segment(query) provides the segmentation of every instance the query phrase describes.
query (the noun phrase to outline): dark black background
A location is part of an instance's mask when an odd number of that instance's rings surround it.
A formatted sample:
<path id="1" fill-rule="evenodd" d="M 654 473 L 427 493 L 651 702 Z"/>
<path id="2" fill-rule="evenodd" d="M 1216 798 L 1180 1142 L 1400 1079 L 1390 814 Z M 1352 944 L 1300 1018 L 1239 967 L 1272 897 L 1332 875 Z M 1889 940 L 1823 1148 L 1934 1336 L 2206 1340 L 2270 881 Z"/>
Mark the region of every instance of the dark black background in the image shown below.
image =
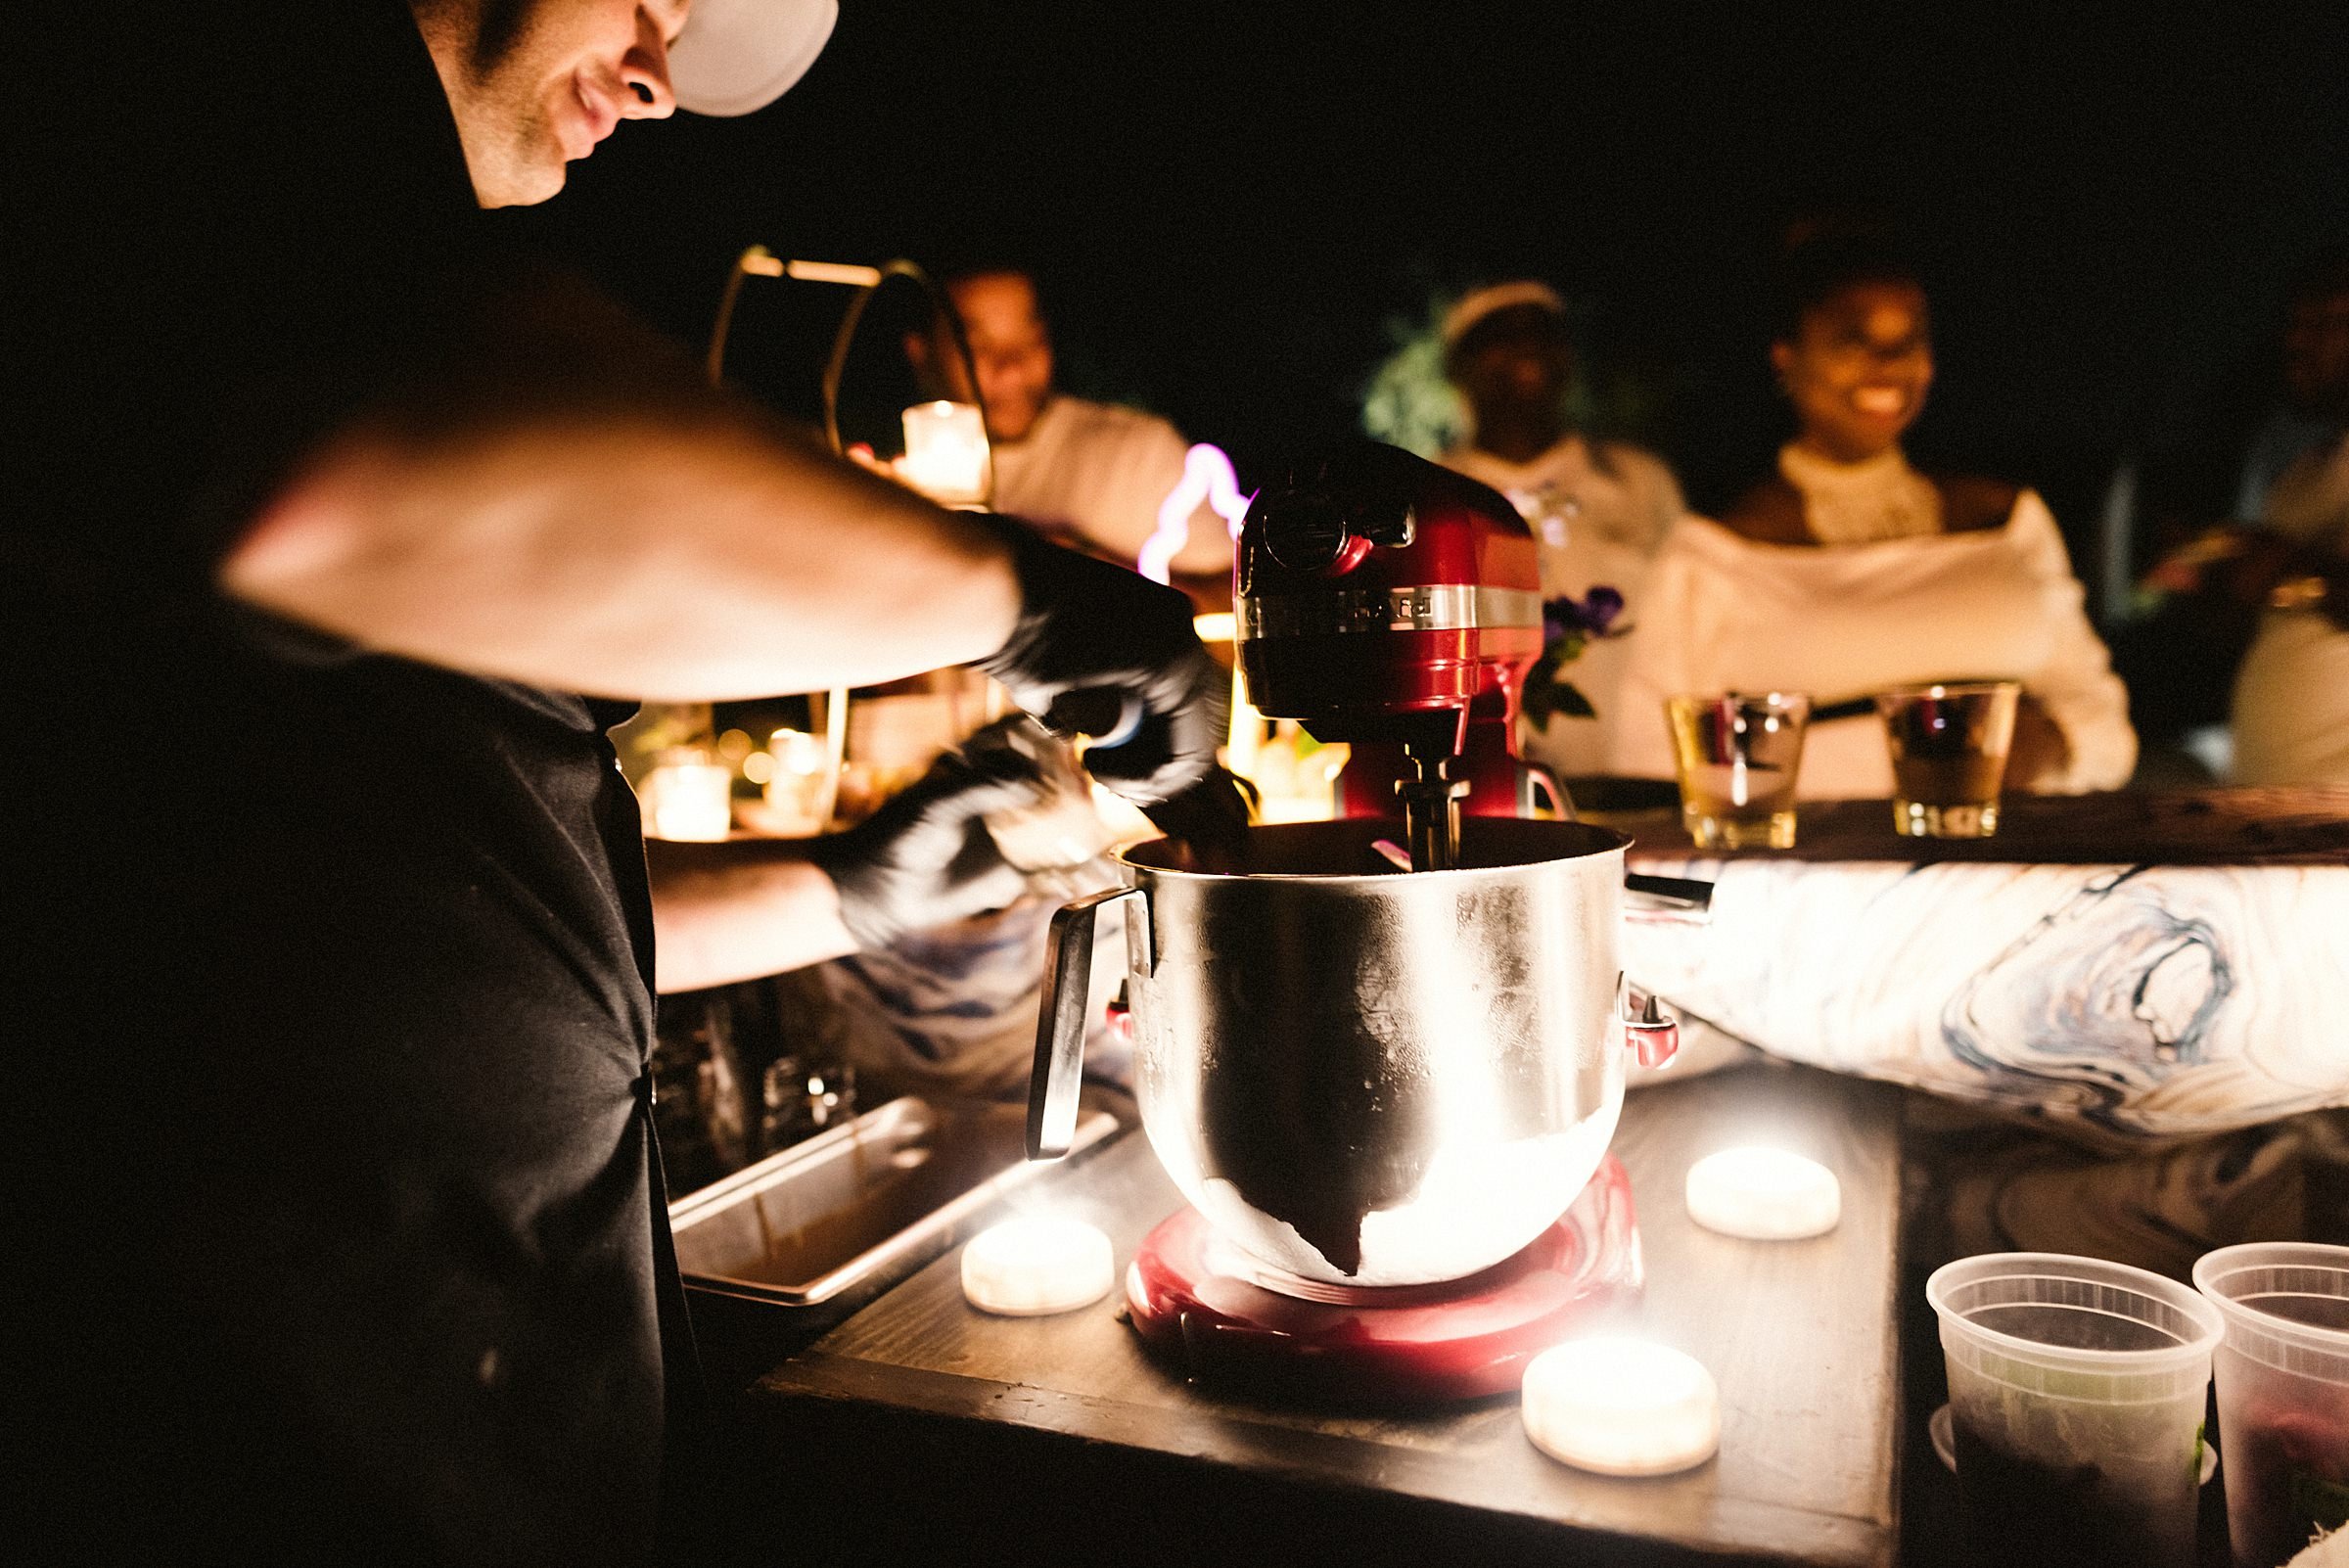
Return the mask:
<path id="1" fill-rule="evenodd" d="M 2297 262 L 2349 230 L 2349 7 L 2337 3 L 2198 7 L 1468 4 L 1318 6 L 844 0 L 838 32 L 810 74 L 774 108 L 742 119 L 624 125 L 551 206 L 510 220 L 584 264 L 669 331 L 701 344 L 730 256 L 747 243 L 830 259 L 1025 257 L 1045 269 L 1070 388 L 1141 402 L 1234 452 L 1246 481 L 1290 441 L 1355 427 L 1362 380 L 1388 350 L 1387 317 L 1423 317 L 1431 291 L 1533 270 L 1583 304 L 1586 366 L 1600 382 L 1639 392 L 1630 432 L 1666 451 L 1705 506 L 1760 468 L 1782 432 L 1763 365 L 1764 275 L 1773 235 L 1790 213 L 1824 203 L 1873 205 L 1894 216 L 1929 268 L 1942 376 L 1912 444 L 1919 456 L 2043 486 L 2076 536 L 2122 453 L 2252 414 L 2268 379 L 2279 290 Z M 748 300 L 733 362 L 743 379 L 789 403 L 812 391 L 832 297 Z"/>

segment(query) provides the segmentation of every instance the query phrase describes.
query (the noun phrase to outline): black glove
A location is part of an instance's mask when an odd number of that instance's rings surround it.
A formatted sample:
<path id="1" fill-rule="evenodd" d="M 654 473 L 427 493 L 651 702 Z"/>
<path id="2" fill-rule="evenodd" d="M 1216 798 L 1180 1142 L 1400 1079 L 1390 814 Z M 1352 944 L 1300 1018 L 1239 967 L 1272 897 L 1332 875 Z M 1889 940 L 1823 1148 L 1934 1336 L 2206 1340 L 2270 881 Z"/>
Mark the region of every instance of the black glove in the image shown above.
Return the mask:
<path id="1" fill-rule="evenodd" d="M 1024 875 L 1004 860 L 984 822 L 987 815 L 1037 804 L 1046 788 L 1042 767 L 1032 755 L 991 739 L 985 729 L 956 751 L 943 755 L 919 780 L 885 803 L 872 816 L 847 830 L 812 841 L 806 854 L 837 886 L 842 922 L 864 949 L 883 947 L 906 932 L 940 926 L 1013 903 L 1027 888 Z"/>
<path id="2" fill-rule="evenodd" d="M 975 666 L 1004 685 L 1018 704 L 1056 728 L 1101 732 L 1114 722 L 1078 714 L 1117 715 L 1122 707 L 1138 722 L 1129 740 L 1087 750 L 1083 764 L 1099 781 L 1145 807 L 1172 800 L 1207 777 L 1226 731 L 1229 677 L 1198 641 L 1187 597 L 1124 568 L 1047 543 L 1014 519 L 987 518 L 1010 545 L 1022 598 L 1020 619 L 1002 649 Z"/>

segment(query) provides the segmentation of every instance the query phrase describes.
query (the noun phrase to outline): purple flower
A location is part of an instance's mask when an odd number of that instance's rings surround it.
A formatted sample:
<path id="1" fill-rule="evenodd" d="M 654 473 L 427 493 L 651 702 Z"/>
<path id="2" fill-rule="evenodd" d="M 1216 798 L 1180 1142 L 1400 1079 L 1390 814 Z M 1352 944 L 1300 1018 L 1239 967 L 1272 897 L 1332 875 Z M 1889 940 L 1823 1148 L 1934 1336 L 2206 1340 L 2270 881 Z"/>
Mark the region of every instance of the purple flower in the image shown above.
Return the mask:
<path id="1" fill-rule="evenodd" d="M 1552 645 L 1573 636 L 1604 638 L 1626 605 L 1622 594 L 1612 586 L 1594 585 L 1582 601 L 1564 595 L 1545 601 L 1543 607 L 1544 642 Z"/>

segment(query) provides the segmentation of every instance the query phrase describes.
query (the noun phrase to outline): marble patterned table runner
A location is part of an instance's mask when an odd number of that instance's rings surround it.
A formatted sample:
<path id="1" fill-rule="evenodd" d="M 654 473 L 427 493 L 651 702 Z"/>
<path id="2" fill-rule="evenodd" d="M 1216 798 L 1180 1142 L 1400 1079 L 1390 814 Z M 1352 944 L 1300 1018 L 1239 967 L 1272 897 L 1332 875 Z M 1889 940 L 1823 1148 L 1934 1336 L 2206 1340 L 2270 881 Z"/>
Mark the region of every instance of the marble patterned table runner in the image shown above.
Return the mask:
<path id="1" fill-rule="evenodd" d="M 2017 801 L 1998 839 L 1963 845 L 1898 839 L 1883 801 L 1805 806 L 1800 847 L 1792 853 L 1696 856 L 1672 816 L 1624 819 L 1638 869 L 1716 882 L 1711 925 L 1628 927 L 1625 958 L 1632 978 L 1701 1020 L 1779 1057 L 1918 1086 L 2110 1140 L 2210 1133 L 2349 1101 L 2349 792 L 2232 791 Z"/>

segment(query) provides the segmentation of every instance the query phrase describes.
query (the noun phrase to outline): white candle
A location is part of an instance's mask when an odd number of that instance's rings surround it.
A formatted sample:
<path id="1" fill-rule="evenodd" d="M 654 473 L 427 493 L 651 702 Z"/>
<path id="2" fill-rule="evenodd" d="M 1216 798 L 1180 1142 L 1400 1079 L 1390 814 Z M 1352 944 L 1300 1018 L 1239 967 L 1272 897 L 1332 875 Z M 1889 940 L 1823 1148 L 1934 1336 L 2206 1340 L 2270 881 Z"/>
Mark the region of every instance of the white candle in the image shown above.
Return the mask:
<path id="1" fill-rule="evenodd" d="M 642 780 L 641 799 L 646 834 L 663 840 L 711 842 L 726 840 L 730 832 L 732 769 L 717 762 L 669 762 L 654 767 Z"/>
<path id="2" fill-rule="evenodd" d="M 899 472 L 907 484 L 941 505 L 983 505 L 991 491 L 990 451 L 980 409 L 970 404 L 941 400 L 910 406 L 902 414 L 905 449 Z"/>
<path id="3" fill-rule="evenodd" d="M 1749 1240 L 1786 1240 L 1816 1236 L 1835 1227 L 1840 1218 L 1840 1190 L 1836 1176 L 1822 1165 L 1792 1152 L 1765 1146 L 1745 1146 L 1722 1150 L 1701 1159 L 1688 1170 L 1685 1180 L 1685 1205 L 1692 1220 L 1709 1229 Z"/>
<path id="4" fill-rule="evenodd" d="M 830 782 L 825 776 L 827 758 L 821 743 L 816 736 L 788 727 L 772 731 L 767 750 L 769 766 L 763 794 L 774 819 L 769 830 L 786 835 L 813 835 L 822 832 L 830 804 Z"/>
<path id="5" fill-rule="evenodd" d="M 982 1232 L 964 1248 L 960 1276 L 967 1301 L 982 1311 L 1004 1315 L 1043 1315 L 1072 1311 L 1101 1299 L 1115 1284 L 1114 1257 L 1108 1237 L 1094 1226 L 1069 1218 L 1029 1217 L 1006 1222 Z"/>
<path id="6" fill-rule="evenodd" d="M 1718 1392 L 1710 1371 L 1685 1354 L 1663 1345 L 1631 1337 L 1596 1337 L 1567 1342 L 1543 1353 L 1528 1366 L 1523 1382 L 1522 1417 L 1530 1439 L 1543 1453 L 1566 1464 L 1607 1475 L 1645 1476 L 1668 1474 L 1701 1464 L 1718 1450 L 1720 1431 Z"/>

